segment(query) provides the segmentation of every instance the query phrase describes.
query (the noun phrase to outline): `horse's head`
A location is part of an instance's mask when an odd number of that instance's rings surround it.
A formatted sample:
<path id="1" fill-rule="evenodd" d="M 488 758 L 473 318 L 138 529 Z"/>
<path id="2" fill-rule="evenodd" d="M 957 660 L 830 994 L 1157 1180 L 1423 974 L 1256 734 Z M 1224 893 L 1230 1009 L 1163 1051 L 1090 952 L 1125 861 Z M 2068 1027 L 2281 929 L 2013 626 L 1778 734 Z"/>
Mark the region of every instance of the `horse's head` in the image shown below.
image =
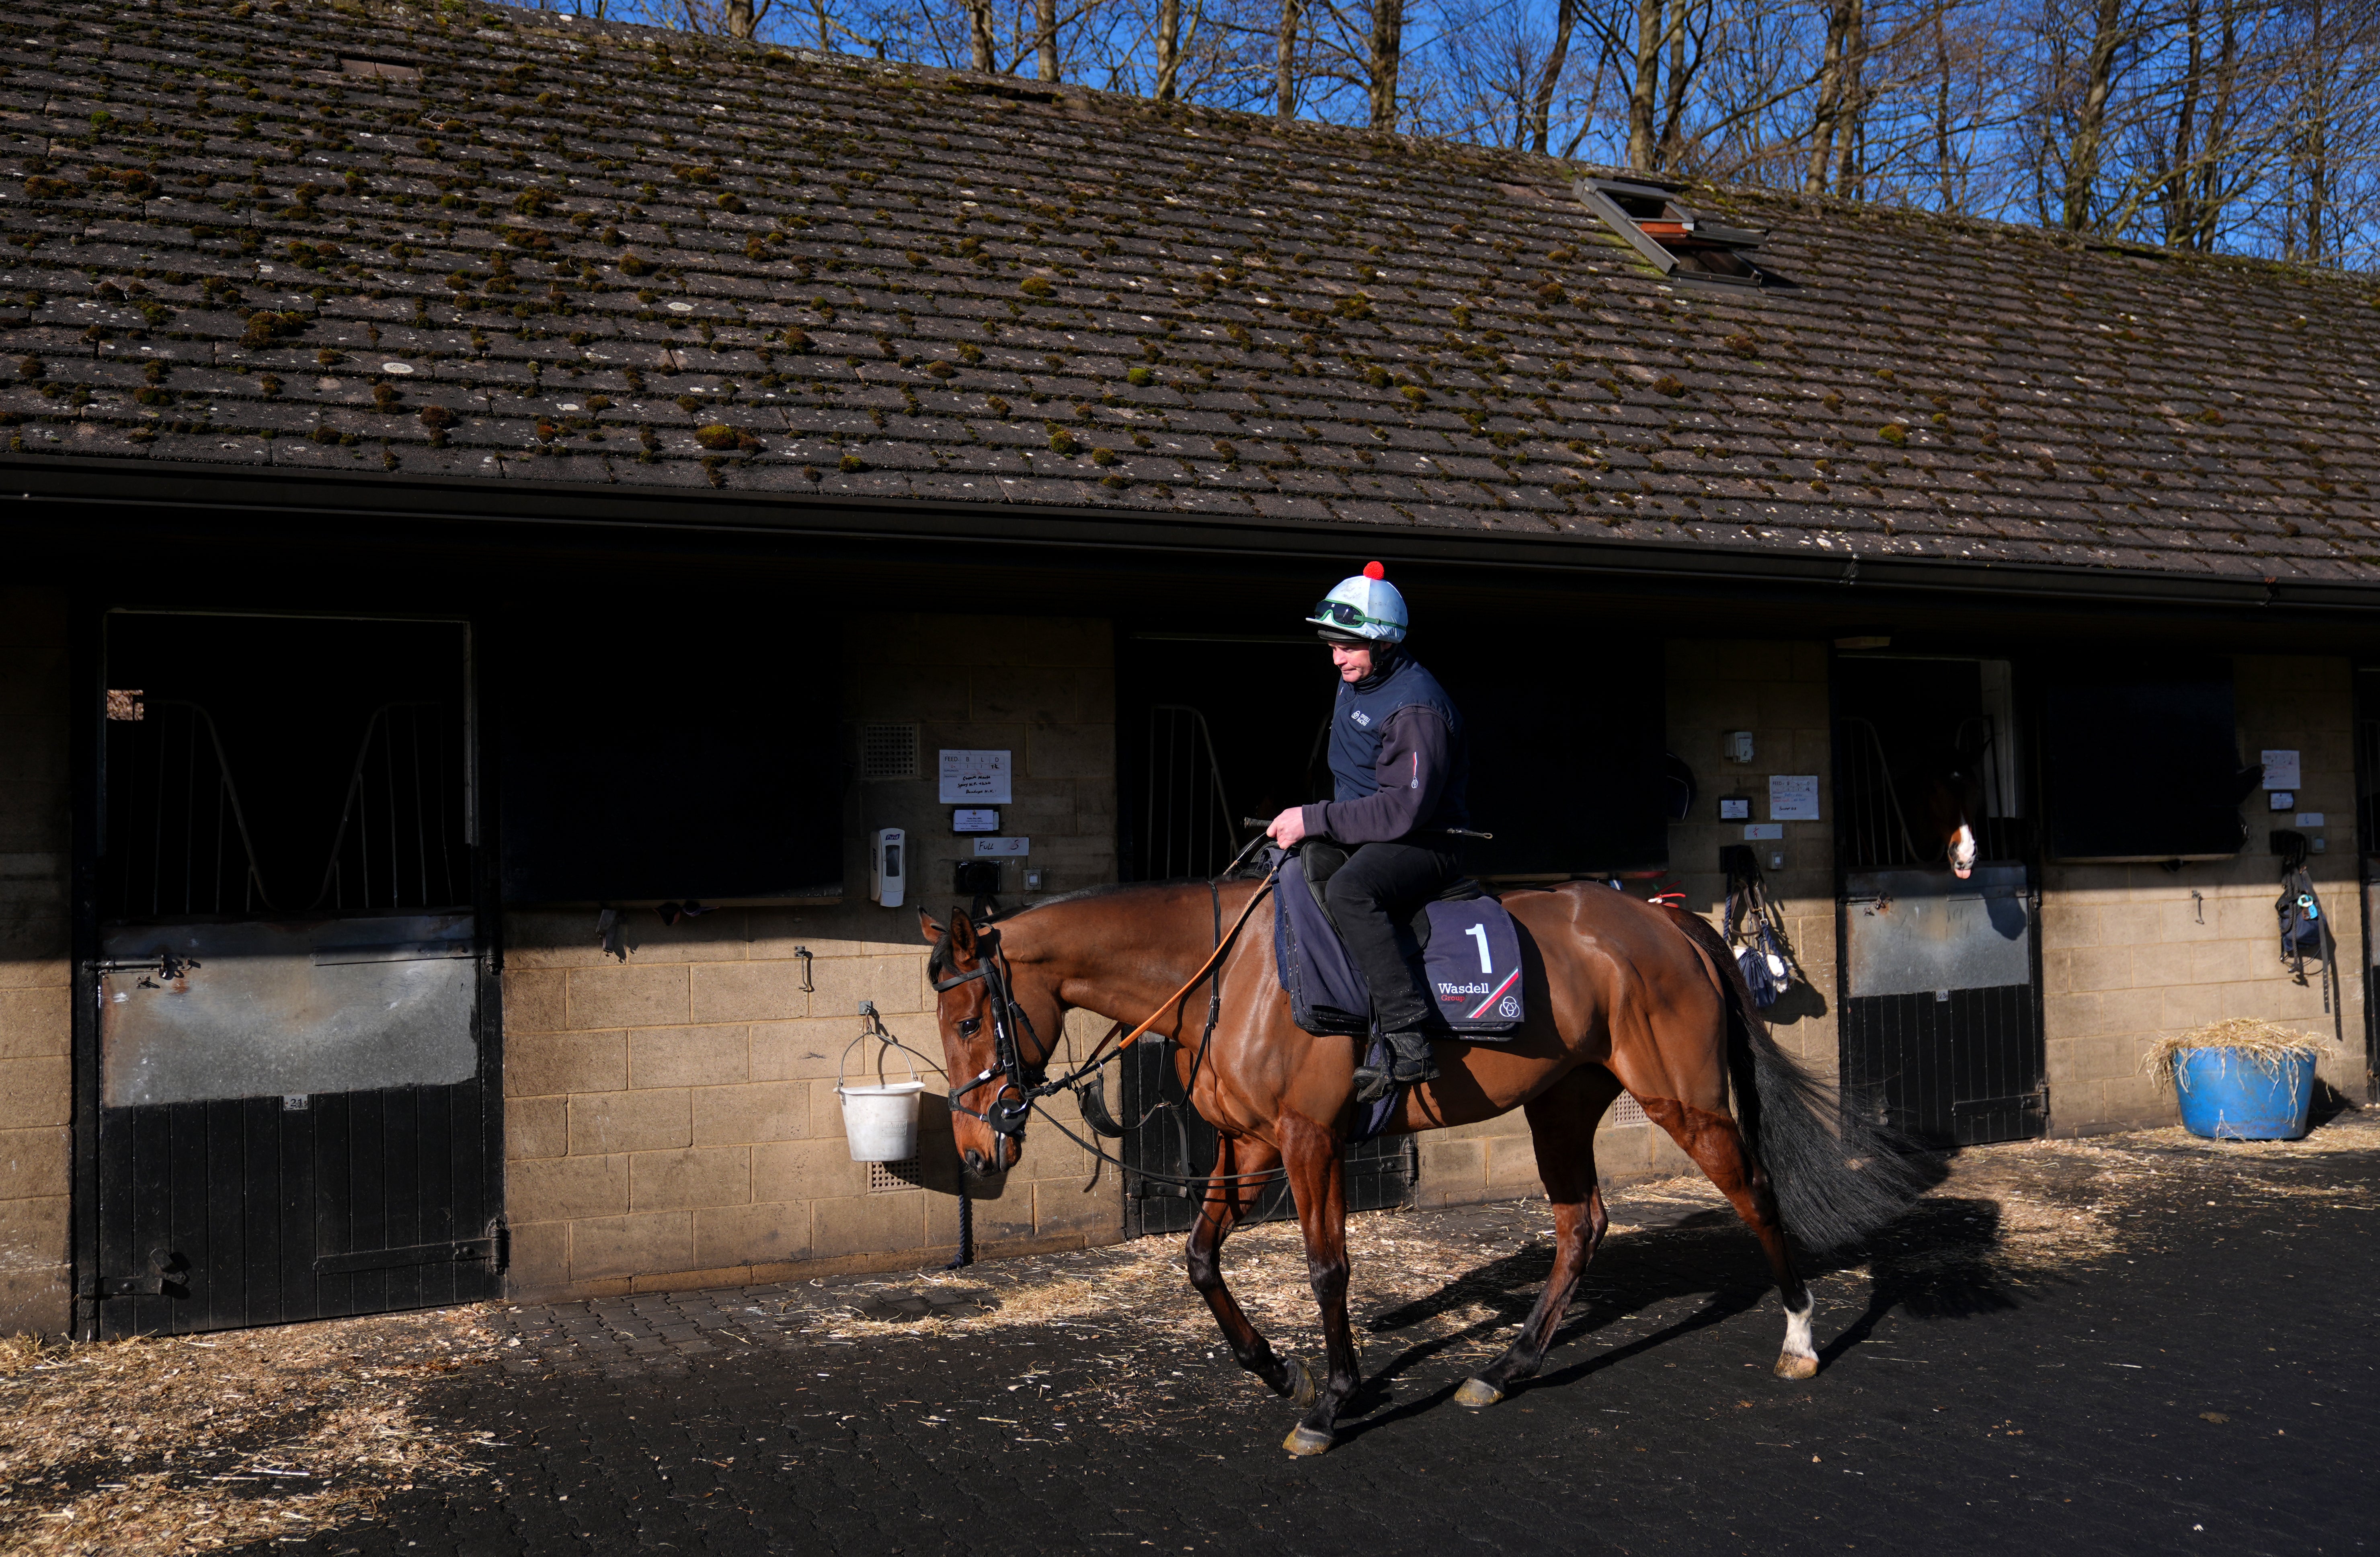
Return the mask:
<path id="1" fill-rule="evenodd" d="M 978 931 L 964 912 L 955 912 L 947 929 L 920 908 L 921 932 L 933 949 L 928 970 L 937 991 L 937 1018 L 944 1049 L 954 1141 L 966 1170 L 977 1176 L 1004 1172 L 1020 1158 L 1028 1101 L 1026 1088 L 1038 1082 L 1042 1048 L 1017 1010 L 993 930 Z"/>
<path id="2" fill-rule="evenodd" d="M 1979 858 L 1980 846 L 1973 817 L 1980 809 L 1981 789 L 1974 762 L 1967 760 L 1942 764 L 1928 775 L 1923 793 L 1923 804 L 1929 833 L 1942 841 L 1947 860 L 1958 880 L 1968 880 Z"/>

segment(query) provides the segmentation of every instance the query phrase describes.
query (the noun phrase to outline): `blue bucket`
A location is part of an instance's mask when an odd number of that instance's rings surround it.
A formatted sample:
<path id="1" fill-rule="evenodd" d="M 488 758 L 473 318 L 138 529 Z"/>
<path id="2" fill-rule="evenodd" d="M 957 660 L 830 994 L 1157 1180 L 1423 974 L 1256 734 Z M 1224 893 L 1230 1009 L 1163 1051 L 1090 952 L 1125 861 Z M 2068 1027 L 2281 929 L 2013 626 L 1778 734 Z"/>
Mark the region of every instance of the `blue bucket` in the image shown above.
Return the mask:
<path id="1" fill-rule="evenodd" d="M 2283 1055 L 2269 1071 L 2256 1057 L 2227 1046 L 2185 1050 L 2176 1056 L 2175 1077 L 2181 1122 L 2192 1133 L 2205 1138 L 2256 1139 L 2297 1139 L 2308 1134 L 2316 1056 L 2308 1051 Z"/>

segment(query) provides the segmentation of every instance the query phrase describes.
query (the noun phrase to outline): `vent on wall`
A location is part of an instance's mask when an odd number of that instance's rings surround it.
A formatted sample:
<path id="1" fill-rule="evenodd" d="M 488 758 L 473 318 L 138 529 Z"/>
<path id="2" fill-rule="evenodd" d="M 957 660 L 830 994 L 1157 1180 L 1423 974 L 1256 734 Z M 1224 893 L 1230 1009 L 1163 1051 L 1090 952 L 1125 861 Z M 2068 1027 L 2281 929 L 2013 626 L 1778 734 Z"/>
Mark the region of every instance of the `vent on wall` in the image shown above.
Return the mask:
<path id="1" fill-rule="evenodd" d="M 920 727 L 915 724 L 870 724 L 860 726 L 860 777 L 865 781 L 890 781 L 915 780 L 920 776 Z"/>
<path id="2" fill-rule="evenodd" d="M 868 1194 L 896 1193 L 923 1187 L 918 1158 L 869 1163 Z"/>
<path id="3" fill-rule="evenodd" d="M 1624 1092 L 1619 1097 L 1609 1120 L 1609 1126 L 1616 1129 L 1646 1125 L 1650 1121 L 1634 1097 Z"/>

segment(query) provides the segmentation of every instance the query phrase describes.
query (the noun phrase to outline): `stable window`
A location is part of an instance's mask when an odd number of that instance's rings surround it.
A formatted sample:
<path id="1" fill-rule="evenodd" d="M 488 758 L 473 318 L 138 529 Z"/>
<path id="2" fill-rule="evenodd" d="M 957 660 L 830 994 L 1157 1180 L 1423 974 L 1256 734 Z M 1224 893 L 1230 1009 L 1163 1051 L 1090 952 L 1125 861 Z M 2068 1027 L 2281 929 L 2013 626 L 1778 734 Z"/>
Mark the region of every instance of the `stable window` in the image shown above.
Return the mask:
<path id="1" fill-rule="evenodd" d="M 2052 668 L 2045 677 L 2042 732 L 2044 795 L 2051 857 L 2066 862 L 2132 862 L 2228 858 L 2240 851 L 2248 834 L 2239 806 L 2259 776 L 2239 759 L 2230 664 L 2225 659 L 2176 657 L 2151 662 L 2094 662 L 2081 657 Z"/>
<path id="2" fill-rule="evenodd" d="M 510 902 L 565 903 L 838 897 L 842 892 L 844 766 L 833 630 L 790 631 L 777 617 L 722 609 L 707 616 L 698 631 L 628 635 L 618 632 L 619 614 L 511 618 L 505 625 L 497 670 L 504 896 Z"/>

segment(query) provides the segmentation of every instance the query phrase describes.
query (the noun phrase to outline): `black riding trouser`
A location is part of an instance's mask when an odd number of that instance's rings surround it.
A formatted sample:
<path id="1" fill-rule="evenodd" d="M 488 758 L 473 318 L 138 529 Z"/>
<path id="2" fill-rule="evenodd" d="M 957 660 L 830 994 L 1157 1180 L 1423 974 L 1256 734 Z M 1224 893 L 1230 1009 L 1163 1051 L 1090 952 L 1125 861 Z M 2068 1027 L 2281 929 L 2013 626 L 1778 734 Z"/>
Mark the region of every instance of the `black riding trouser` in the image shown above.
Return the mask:
<path id="1" fill-rule="evenodd" d="M 1458 857 L 1451 846 L 1403 842 L 1365 844 L 1347 853 L 1326 841 L 1308 846 L 1309 880 L 1323 880 L 1323 902 L 1370 993 L 1374 1017 L 1381 1033 L 1415 1031 L 1424 1027 L 1434 1006 L 1409 958 L 1418 951 L 1410 928 L 1414 914 L 1453 882 L 1459 875 Z M 1334 856 L 1344 859 L 1323 877 Z"/>

